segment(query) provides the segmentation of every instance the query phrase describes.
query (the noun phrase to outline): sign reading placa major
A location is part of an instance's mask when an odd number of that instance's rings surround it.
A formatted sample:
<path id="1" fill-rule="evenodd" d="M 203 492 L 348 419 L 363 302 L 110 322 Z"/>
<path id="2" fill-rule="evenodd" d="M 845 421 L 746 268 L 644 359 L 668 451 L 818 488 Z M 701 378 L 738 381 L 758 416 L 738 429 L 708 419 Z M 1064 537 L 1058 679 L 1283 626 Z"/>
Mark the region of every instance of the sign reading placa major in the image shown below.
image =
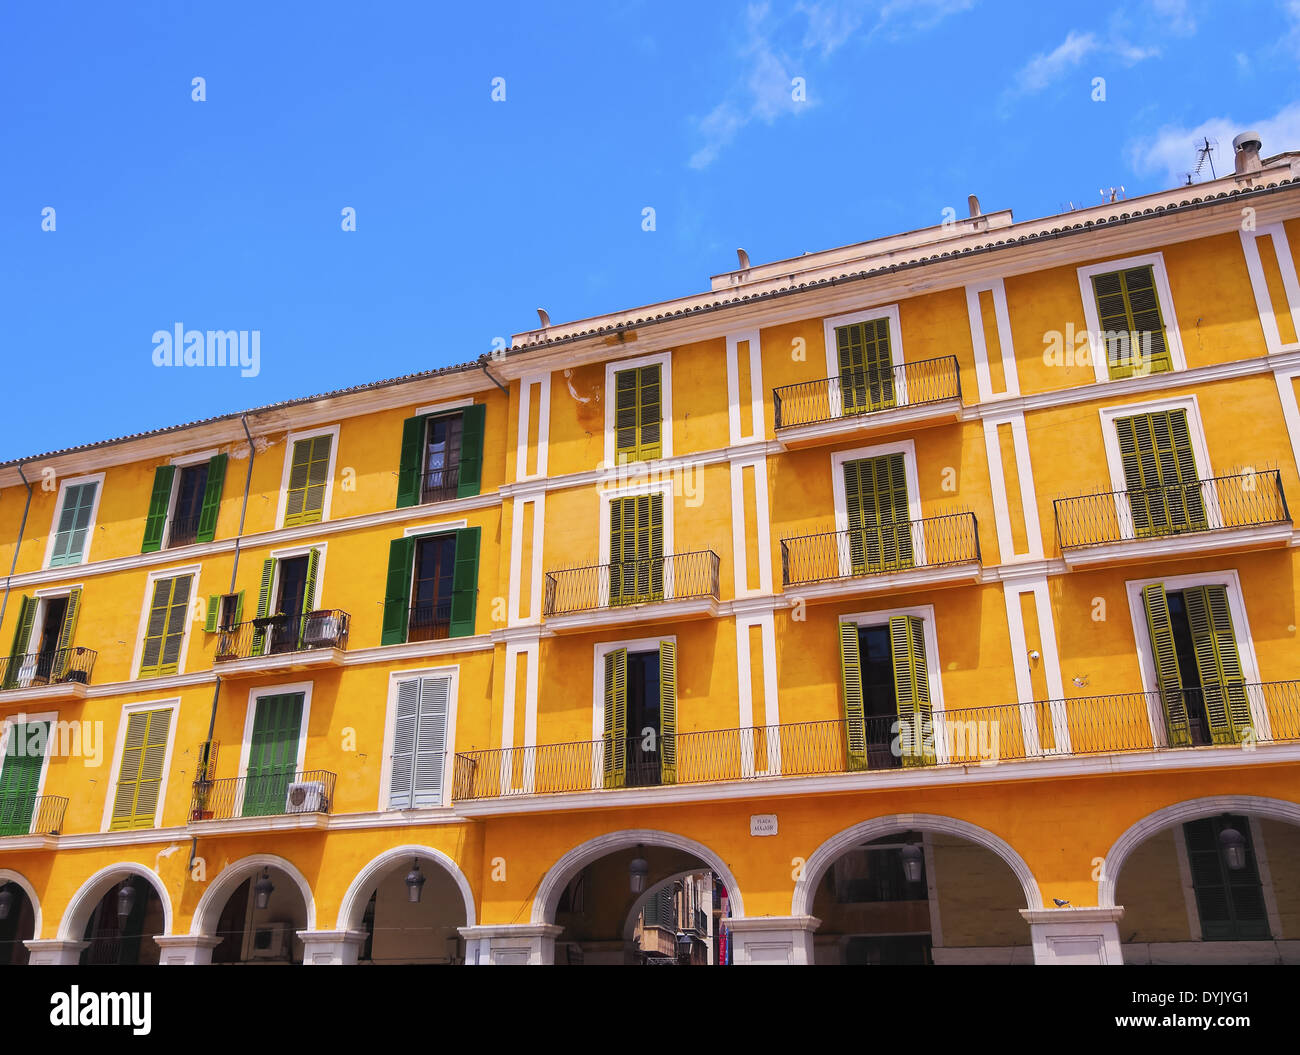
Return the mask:
<path id="1" fill-rule="evenodd" d="M 776 814 L 750 815 L 750 836 L 774 836 L 778 834 L 778 820 Z"/>

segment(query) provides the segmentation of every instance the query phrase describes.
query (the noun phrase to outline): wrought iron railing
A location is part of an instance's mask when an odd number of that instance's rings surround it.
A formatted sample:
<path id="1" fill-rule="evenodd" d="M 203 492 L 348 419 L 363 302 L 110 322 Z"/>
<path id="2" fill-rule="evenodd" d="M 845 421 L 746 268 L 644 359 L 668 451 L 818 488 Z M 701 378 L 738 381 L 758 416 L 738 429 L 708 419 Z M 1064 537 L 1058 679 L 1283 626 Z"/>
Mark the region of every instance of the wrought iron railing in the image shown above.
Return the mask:
<path id="1" fill-rule="evenodd" d="M 89 683 L 97 654 L 96 650 L 75 646 L 58 649 L 52 649 L 0 658 L 0 689 L 30 688 L 63 683 Z"/>
<path id="2" fill-rule="evenodd" d="M 1058 541 L 1062 550 L 1119 542 L 1291 522 L 1291 518 L 1278 469 L 1230 475 L 1184 484 L 1138 490 L 1122 490 L 1054 500 Z"/>
<path id="3" fill-rule="evenodd" d="M 68 799 L 63 796 L 6 794 L 0 796 L 0 836 L 31 835 L 57 835 L 61 833 Z"/>
<path id="4" fill-rule="evenodd" d="M 350 618 L 348 613 L 338 610 L 320 610 L 300 615 L 279 615 L 260 618 L 218 630 L 217 650 L 213 660 L 219 662 L 307 651 L 326 648 L 346 649 Z"/>
<path id="5" fill-rule="evenodd" d="M 1215 739 L 1208 728 L 1188 739 L 1171 728 L 1167 703 L 1158 692 L 1139 692 L 965 708 L 938 713 L 919 722 L 890 715 L 868 717 L 857 723 L 836 720 L 675 734 L 676 769 L 653 783 L 697 784 L 923 767 L 985 765 L 1067 755 L 1176 750 L 1223 743 L 1260 744 L 1300 741 L 1300 680 L 1239 685 L 1250 721 Z M 604 740 L 457 753 L 454 763 L 453 800 L 464 801 L 527 794 L 559 794 L 629 786 L 625 780 L 607 775 Z M 1200 690 L 1186 690 L 1177 700 L 1189 714 L 1197 711 Z"/>
<path id="6" fill-rule="evenodd" d="M 422 504 L 445 501 L 456 498 L 458 494 L 460 471 L 459 463 L 443 468 L 425 470 L 421 475 L 420 485 L 421 493 L 420 500 Z"/>
<path id="7" fill-rule="evenodd" d="M 833 421 L 839 418 L 960 399 L 961 395 L 960 377 L 956 355 L 949 355 L 900 365 L 884 369 L 870 368 L 851 371 L 836 376 L 779 387 L 773 390 L 775 429 Z"/>
<path id="8" fill-rule="evenodd" d="M 194 782 L 190 821 L 225 820 L 242 817 L 279 816 L 302 814 L 330 814 L 334 800 L 336 776 L 333 772 L 318 770 L 296 772 L 286 770 L 232 778 L 225 778 L 209 781 L 201 780 Z"/>
<path id="9" fill-rule="evenodd" d="M 176 548 L 193 544 L 196 540 L 201 517 L 197 514 L 192 516 L 174 519 L 171 523 L 168 539 L 168 548 Z"/>
<path id="10" fill-rule="evenodd" d="M 451 607 L 450 600 L 413 605 L 408 611 L 407 641 L 417 641 L 441 640 L 449 637 L 451 617 Z"/>
<path id="11" fill-rule="evenodd" d="M 782 572 L 784 585 L 807 584 L 981 561 L 976 516 L 972 513 L 955 513 L 920 520 L 885 523 L 866 528 L 787 538 L 781 541 Z"/>
<path id="12" fill-rule="evenodd" d="M 716 553 L 706 550 L 579 568 L 553 571 L 546 574 L 544 614 L 549 616 L 664 601 L 719 597 L 719 559 Z"/>

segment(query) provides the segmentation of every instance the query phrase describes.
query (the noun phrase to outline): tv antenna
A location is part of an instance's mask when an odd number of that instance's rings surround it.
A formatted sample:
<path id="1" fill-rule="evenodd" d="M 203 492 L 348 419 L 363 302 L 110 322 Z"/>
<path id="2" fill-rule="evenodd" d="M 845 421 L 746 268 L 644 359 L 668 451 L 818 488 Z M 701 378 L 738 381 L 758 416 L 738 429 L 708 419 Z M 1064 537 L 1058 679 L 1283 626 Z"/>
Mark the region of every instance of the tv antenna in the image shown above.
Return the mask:
<path id="1" fill-rule="evenodd" d="M 1208 161 L 1212 179 L 1217 178 L 1214 167 L 1213 154 L 1218 148 L 1218 143 L 1217 139 L 1212 140 L 1207 137 L 1203 137 L 1203 144 L 1197 148 L 1198 159 L 1195 169 L 1195 175 L 1200 178 L 1204 166 Z"/>

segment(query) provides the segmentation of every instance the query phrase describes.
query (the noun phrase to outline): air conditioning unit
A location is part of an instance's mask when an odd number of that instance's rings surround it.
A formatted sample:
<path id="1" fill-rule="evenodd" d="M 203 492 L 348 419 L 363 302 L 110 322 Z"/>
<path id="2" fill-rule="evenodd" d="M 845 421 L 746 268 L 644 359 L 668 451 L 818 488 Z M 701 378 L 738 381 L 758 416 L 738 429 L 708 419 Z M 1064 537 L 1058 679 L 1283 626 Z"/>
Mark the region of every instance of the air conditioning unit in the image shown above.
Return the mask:
<path id="1" fill-rule="evenodd" d="M 321 612 L 307 615 L 303 635 L 304 645 L 309 648 L 329 647 L 336 644 L 341 634 L 341 618 L 336 614 Z"/>
<path id="2" fill-rule="evenodd" d="M 328 813 L 329 803 L 325 783 L 318 781 L 290 783 L 287 790 L 285 810 L 285 814 L 318 813 Z"/>
<path id="3" fill-rule="evenodd" d="M 290 939 L 290 925 L 284 922 L 270 922 L 255 927 L 252 937 L 252 946 L 250 950 L 250 959 L 287 959 Z"/>

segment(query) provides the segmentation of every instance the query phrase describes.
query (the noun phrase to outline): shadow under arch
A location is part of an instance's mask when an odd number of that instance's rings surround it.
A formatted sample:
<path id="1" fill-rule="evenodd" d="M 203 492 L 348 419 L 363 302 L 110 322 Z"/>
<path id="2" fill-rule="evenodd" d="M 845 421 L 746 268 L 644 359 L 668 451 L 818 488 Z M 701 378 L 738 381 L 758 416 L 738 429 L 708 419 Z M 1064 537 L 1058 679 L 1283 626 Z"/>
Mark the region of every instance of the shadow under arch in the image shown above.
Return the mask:
<path id="1" fill-rule="evenodd" d="M 253 854 L 228 864 L 211 883 L 196 906 L 190 929 L 190 935 L 214 936 L 221 913 L 227 901 L 243 881 L 265 867 L 274 868 L 288 875 L 298 888 L 306 907 L 306 929 L 314 930 L 316 926 L 315 902 L 310 886 L 299 870 L 288 860 L 272 854 Z"/>
<path id="2" fill-rule="evenodd" d="M 148 882 L 160 899 L 164 919 L 163 936 L 173 935 L 173 913 L 171 901 L 165 885 L 153 870 L 137 862 L 120 862 L 102 868 L 85 881 L 73 896 L 63 914 L 57 933 L 57 939 L 67 941 L 81 941 L 92 912 L 112 882 L 136 875 Z"/>
<path id="3" fill-rule="evenodd" d="M 460 892 L 464 903 L 467 927 L 474 927 L 477 921 L 474 897 L 468 880 L 456 862 L 444 852 L 425 845 L 406 845 L 384 851 L 365 865 L 350 884 L 341 902 L 337 920 L 338 930 L 356 930 L 360 928 L 371 888 L 395 863 L 403 859 L 420 858 L 431 860 L 449 873 Z"/>
<path id="4" fill-rule="evenodd" d="M 7 868 L 0 868 L 0 888 L 9 883 L 13 883 L 22 889 L 32 907 L 33 919 L 33 940 L 39 940 L 42 936 L 42 915 L 40 902 L 32 885 L 21 873 Z"/>

